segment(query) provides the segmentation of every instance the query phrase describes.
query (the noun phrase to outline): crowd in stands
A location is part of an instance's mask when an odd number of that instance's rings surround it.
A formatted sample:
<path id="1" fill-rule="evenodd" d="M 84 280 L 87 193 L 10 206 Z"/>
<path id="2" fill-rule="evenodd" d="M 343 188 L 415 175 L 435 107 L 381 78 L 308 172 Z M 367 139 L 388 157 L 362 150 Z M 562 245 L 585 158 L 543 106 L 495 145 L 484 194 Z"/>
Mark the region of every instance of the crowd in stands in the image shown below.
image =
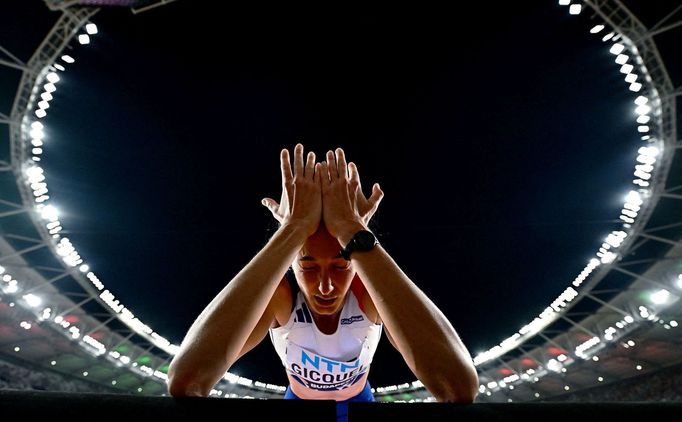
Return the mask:
<path id="1" fill-rule="evenodd" d="M 29 390 L 55 391 L 64 392 L 86 392 L 109 393 L 116 391 L 96 384 L 80 380 L 48 370 L 35 369 L 31 369 L 0 360 L 0 389 Z"/>
<path id="2" fill-rule="evenodd" d="M 663 402 L 682 401 L 682 363 L 654 372 L 616 382 L 574 392 L 550 398 L 550 401 L 595 402 L 616 401 L 650 401 Z M 87 392 L 110 393 L 118 391 L 111 388 L 88 382 L 52 371 L 39 368 L 30 368 L 0 360 L 0 389 L 33 390 L 69 392 Z"/>
<path id="3" fill-rule="evenodd" d="M 676 402 L 682 401 L 682 364 L 677 365 L 639 376 L 605 385 L 578 391 L 550 399 L 554 401 L 594 402 L 621 401 Z"/>

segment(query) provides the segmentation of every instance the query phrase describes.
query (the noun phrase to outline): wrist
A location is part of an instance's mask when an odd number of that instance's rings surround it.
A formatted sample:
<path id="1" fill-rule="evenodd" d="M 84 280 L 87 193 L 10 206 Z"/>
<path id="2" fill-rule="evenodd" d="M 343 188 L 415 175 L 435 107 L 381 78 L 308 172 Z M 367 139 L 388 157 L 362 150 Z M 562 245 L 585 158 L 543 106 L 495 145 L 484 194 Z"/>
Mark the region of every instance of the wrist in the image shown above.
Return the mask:
<path id="1" fill-rule="evenodd" d="M 368 230 L 368 228 L 364 225 L 359 222 L 353 222 L 342 226 L 336 233 L 336 237 L 342 247 L 346 247 L 353 237 L 358 231 L 363 230 Z"/>
<path id="2" fill-rule="evenodd" d="M 280 232 L 288 237 L 293 239 L 303 244 L 309 236 L 309 229 L 306 225 L 301 222 L 295 221 L 288 221 L 283 224 L 279 227 L 278 232 Z"/>

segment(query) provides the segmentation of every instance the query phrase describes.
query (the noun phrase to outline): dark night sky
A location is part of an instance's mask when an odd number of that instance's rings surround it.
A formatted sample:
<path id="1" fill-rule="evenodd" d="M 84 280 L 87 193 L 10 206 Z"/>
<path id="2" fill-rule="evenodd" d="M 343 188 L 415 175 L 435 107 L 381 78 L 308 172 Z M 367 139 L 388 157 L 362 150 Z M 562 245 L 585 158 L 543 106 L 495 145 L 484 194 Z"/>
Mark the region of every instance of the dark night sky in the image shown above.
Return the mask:
<path id="1" fill-rule="evenodd" d="M 607 45 L 588 32 L 594 23 L 586 16 L 573 17 L 555 1 L 515 2 L 511 5 L 469 2 L 467 12 L 420 6 L 369 9 L 338 5 L 333 9 L 235 9 L 228 5 L 220 12 L 187 0 L 181 0 L 135 16 L 127 9 L 103 9 L 93 19 L 101 31 L 89 46 L 73 46 L 74 64 L 64 73 L 47 118 L 44 164 L 52 197 L 68 236 L 104 284 L 137 316 L 176 344 L 205 305 L 261 248 L 276 225 L 259 200 L 280 195 L 279 151 L 301 142 L 319 155 L 340 145 L 358 166 L 366 194 L 373 183 L 379 181 L 386 195 L 372 225 L 384 246 L 410 278 L 443 310 L 473 354 L 494 346 L 540 313 L 577 275 L 617 223 L 622 199 L 630 188 L 639 137 L 630 114 L 635 93 L 628 92 Z M 268 339 L 231 368 L 238 375 L 285 385 L 284 371 Z M 369 380 L 376 386 L 415 380 L 401 358 L 384 337 L 377 352 Z M 50 27 L 35 31 L 35 47 Z M 42 21 L 53 22 L 58 15 L 44 11 Z M 32 7 L 45 8 L 39 0 L 31 0 Z"/>

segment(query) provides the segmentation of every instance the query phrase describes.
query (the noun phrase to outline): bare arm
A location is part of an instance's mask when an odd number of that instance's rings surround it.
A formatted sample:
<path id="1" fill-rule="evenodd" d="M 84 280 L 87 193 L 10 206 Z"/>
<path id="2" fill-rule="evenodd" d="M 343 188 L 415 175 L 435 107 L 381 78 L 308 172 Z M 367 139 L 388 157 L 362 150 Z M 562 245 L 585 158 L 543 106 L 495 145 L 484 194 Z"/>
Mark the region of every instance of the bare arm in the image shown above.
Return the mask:
<path id="1" fill-rule="evenodd" d="M 290 198 L 291 209 L 284 215 L 283 224 L 260 252 L 229 282 L 201 313 L 191 326 L 182 343 L 178 353 L 171 362 L 168 373 L 168 387 L 172 396 L 207 396 L 212 388 L 248 347 L 247 343 L 256 329 L 268 326 L 274 319 L 274 313 L 268 306 L 283 275 L 300 250 L 308 236 L 316 231 L 321 217 L 321 195 L 319 187 L 319 174 L 314 178 L 314 154 L 310 155 L 304 172 L 303 161 L 303 146 L 298 144 L 295 151 L 295 178 L 291 172 L 288 160 L 288 151 L 282 150 L 282 162 L 283 182 Z"/>
<path id="2" fill-rule="evenodd" d="M 468 351 L 450 322 L 435 304 L 416 286 L 382 247 L 378 246 L 368 252 L 354 252 L 351 258 L 354 266 L 365 286 L 387 331 L 391 333 L 391 341 L 401 354 L 414 374 L 439 401 L 472 402 L 477 394 L 478 384 L 477 372 Z M 343 233 L 337 238 L 345 245 L 356 231 L 367 228 L 359 226 Z"/>
<path id="3" fill-rule="evenodd" d="M 387 330 L 391 335 L 392 341 L 414 374 L 439 401 L 462 402 L 473 402 L 478 392 L 478 376 L 470 354 L 451 324 L 442 312 L 412 281 L 380 245 L 367 252 L 354 252 L 351 257 L 354 267 L 362 280 L 377 311 Z M 323 220 L 329 232 L 339 240 L 340 245 L 346 245 L 358 230 L 367 229 L 358 214 L 353 192 L 358 187 L 347 177 L 344 150 L 336 149 L 336 163 L 333 152 L 328 152 L 327 161 L 322 167 Z"/>

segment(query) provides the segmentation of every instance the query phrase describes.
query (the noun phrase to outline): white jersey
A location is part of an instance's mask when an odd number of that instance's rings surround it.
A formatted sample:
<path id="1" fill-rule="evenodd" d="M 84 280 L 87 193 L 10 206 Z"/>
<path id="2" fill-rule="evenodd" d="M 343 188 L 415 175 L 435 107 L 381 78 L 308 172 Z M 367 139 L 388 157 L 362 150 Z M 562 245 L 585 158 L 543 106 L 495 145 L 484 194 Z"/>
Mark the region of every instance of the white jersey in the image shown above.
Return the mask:
<path id="1" fill-rule="evenodd" d="M 349 290 L 341 312 L 337 329 L 333 334 L 324 334 L 316 327 L 302 293 L 298 292 L 294 309 L 286 325 L 269 329 L 271 340 L 288 374 L 307 388 L 319 391 L 331 392 L 341 390 L 354 384 L 368 371 L 381 336 L 382 325 L 373 323 L 360 308 L 358 301 L 353 292 Z"/>

